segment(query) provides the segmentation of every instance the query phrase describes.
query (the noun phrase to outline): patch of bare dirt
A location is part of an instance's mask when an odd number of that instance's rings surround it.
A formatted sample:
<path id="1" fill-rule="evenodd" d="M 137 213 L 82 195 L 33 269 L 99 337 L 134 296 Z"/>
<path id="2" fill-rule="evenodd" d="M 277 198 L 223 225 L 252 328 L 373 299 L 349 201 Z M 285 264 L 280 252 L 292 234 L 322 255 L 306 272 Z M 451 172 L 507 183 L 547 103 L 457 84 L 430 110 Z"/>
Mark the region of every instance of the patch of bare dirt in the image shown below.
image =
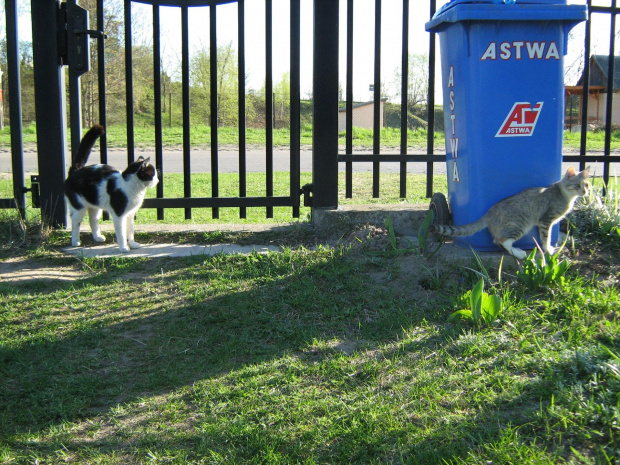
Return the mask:
<path id="1" fill-rule="evenodd" d="M 421 303 L 435 301 L 438 292 L 448 291 L 454 282 L 462 280 L 468 268 L 483 272 L 473 252 L 452 242 L 445 242 L 432 257 L 428 258 L 422 255 L 417 246 L 417 238 L 396 236 L 396 250 L 392 244 L 389 232 L 386 228 L 369 225 L 352 232 L 344 238 L 344 242 L 359 250 L 361 254 L 365 255 L 369 263 L 375 265 L 371 273 L 374 282 L 383 286 L 406 298 L 411 298 Z M 499 252 L 475 252 L 483 267 L 492 277 L 496 277 L 501 264 L 503 272 L 513 272 L 517 265 L 514 259 Z M 438 243 L 430 243 L 429 249 L 434 251 Z"/>
<path id="2" fill-rule="evenodd" d="M 45 264 L 31 258 L 17 257 L 0 262 L 0 283 L 17 284 L 22 284 L 31 281 L 72 281 L 84 278 L 88 276 L 86 272 L 77 266 L 71 265 L 55 265 Z"/>
<path id="3" fill-rule="evenodd" d="M 572 266 L 578 269 L 580 274 L 588 279 L 594 279 L 607 286 L 620 287 L 620 255 L 616 249 L 612 246 L 607 245 L 606 247 L 597 244 L 595 245 L 590 244 L 587 246 L 583 246 L 574 252 L 571 252 L 571 258 Z"/>

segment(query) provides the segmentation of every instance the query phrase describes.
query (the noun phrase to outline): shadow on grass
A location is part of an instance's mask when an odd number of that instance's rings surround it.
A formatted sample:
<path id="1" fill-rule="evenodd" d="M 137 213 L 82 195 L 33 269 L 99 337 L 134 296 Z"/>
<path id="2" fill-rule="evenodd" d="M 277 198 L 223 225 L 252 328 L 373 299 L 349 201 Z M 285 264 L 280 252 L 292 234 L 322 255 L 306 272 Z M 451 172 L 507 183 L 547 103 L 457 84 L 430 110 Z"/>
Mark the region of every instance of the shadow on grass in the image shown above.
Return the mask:
<path id="1" fill-rule="evenodd" d="M 453 405 L 439 393 L 443 388 L 451 397 L 456 391 L 441 384 L 444 360 L 433 361 L 434 353 L 447 343 L 446 334 L 422 334 L 415 343 L 399 344 L 405 328 L 418 327 L 433 314 L 444 322 L 447 312 L 430 310 L 370 282 L 360 257 L 352 257 L 347 250 L 333 249 L 298 258 L 293 251 L 274 254 L 158 261 L 156 267 L 141 261 L 55 292 L 46 306 L 27 293 L 17 298 L 27 311 L 15 311 L 11 336 L 24 342 L 0 345 L 0 439 L 19 457 L 47 455 L 61 449 L 75 455 L 114 454 L 136 462 L 148 452 L 172 455 L 178 462 L 211 456 L 238 463 L 256 460 L 271 463 L 312 460 L 342 463 L 389 460 L 416 463 L 441 463 L 465 456 L 471 449 L 499 439 L 502 427 L 530 420 L 538 405 L 525 410 L 523 398 L 497 399 L 469 411 L 456 398 Z M 135 281 L 119 281 L 119 276 L 133 277 Z M 321 341 L 340 341 L 332 346 Z M 436 412 L 425 418 L 424 411 Z"/>

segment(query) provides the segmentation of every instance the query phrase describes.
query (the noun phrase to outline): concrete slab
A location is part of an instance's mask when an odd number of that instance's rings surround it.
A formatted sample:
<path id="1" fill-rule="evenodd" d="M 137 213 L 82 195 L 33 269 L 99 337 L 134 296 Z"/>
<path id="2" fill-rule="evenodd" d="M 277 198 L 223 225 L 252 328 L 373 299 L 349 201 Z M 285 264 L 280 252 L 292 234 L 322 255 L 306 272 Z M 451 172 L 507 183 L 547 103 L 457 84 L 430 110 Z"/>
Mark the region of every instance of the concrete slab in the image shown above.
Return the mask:
<path id="1" fill-rule="evenodd" d="M 254 252 L 263 253 L 280 250 L 278 246 L 264 245 L 211 244 L 207 245 L 193 244 L 146 244 L 138 249 L 134 249 L 126 253 L 121 253 L 116 243 L 87 247 L 69 247 L 61 249 L 67 254 L 86 258 L 103 257 L 107 258 L 116 257 L 138 258 L 143 257 L 155 258 L 166 257 L 182 257 L 202 255 L 207 256 L 222 254 L 249 254 Z"/>
<path id="2" fill-rule="evenodd" d="M 368 204 L 366 205 L 353 205 L 341 206 L 335 209 L 315 209 L 313 213 L 313 226 L 317 232 L 322 233 L 338 230 L 346 231 L 362 225 L 370 224 L 383 227 L 385 218 L 389 215 L 396 234 L 408 236 L 417 236 L 418 231 L 428 213 L 428 204 Z"/>
<path id="3" fill-rule="evenodd" d="M 135 224 L 135 230 L 138 233 L 164 233 L 203 232 L 228 231 L 233 232 L 248 232 L 252 233 L 269 231 L 276 232 L 289 228 L 308 224 L 299 222 L 300 223 L 275 223 L 253 224 L 231 224 L 216 223 L 206 224 L 189 224 L 185 223 L 177 224 L 160 223 L 144 224 Z M 109 220 L 100 222 L 101 231 L 105 233 L 114 233 L 114 227 L 112 222 Z M 91 231 L 87 218 L 81 225 L 80 232 L 89 234 Z"/>

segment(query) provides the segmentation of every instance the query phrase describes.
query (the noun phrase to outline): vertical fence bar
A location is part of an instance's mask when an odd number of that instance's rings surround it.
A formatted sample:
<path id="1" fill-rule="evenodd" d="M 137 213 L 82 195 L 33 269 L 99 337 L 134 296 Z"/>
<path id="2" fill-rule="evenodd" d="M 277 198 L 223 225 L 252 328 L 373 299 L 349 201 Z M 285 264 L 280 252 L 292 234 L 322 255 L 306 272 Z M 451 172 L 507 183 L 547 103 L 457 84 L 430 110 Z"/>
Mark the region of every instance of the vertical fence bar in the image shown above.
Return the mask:
<path id="1" fill-rule="evenodd" d="M 382 123 L 381 118 L 381 33 L 381 20 L 382 4 L 381 0 L 375 0 L 375 32 L 374 55 L 374 86 L 373 109 L 373 154 L 380 154 L 380 140 Z M 380 162 L 376 161 L 373 164 L 373 181 L 372 186 L 373 194 L 373 198 L 378 198 L 380 195 Z"/>
<path id="2" fill-rule="evenodd" d="M 183 107 L 182 111 L 183 125 L 183 162 L 184 184 L 184 198 L 191 198 L 191 158 L 190 125 L 190 94 L 189 63 L 189 36 L 188 13 L 188 6 L 181 7 L 182 30 L 182 103 Z M 191 219 L 192 215 L 191 208 L 185 208 L 185 219 Z"/>
<path id="3" fill-rule="evenodd" d="M 22 109 L 20 87 L 20 75 L 18 41 L 18 18 L 16 4 L 16 0 L 5 0 L 5 7 L 7 52 L 8 86 L 10 101 L 9 114 L 10 118 L 12 171 L 13 177 L 13 194 L 17 208 L 23 219 L 25 214 L 24 172 L 22 126 Z"/>
<path id="4" fill-rule="evenodd" d="M 581 117 L 581 125 L 580 156 L 585 157 L 587 150 L 587 138 L 588 116 L 589 95 L 590 77 L 590 59 L 591 37 L 591 25 L 592 17 L 590 12 L 585 25 L 584 56 L 584 64 L 583 79 L 582 83 L 583 87 L 580 105 Z M 586 163 L 585 159 L 582 158 L 580 162 L 580 171 L 585 169 Z M 592 0 L 587 0 L 588 11 L 590 11 L 592 4 Z"/>
<path id="5" fill-rule="evenodd" d="M 613 112 L 614 80 L 615 57 L 616 17 L 616 0 L 612 0 L 612 8 L 610 22 L 610 36 L 607 78 L 608 78 L 607 85 L 605 131 L 604 156 L 610 156 L 611 150 L 611 135 Z M 603 179 L 605 186 L 609 185 L 610 165 L 607 160 L 603 165 Z"/>
<path id="6" fill-rule="evenodd" d="M 211 148 L 211 165 L 212 197 L 219 197 L 219 179 L 218 138 L 219 119 L 218 106 L 218 89 L 217 85 L 218 79 L 218 73 L 217 62 L 218 58 L 217 47 L 217 15 L 216 4 L 210 5 L 210 100 Z M 212 218 L 219 219 L 219 209 L 215 206 L 212 210 Z"/>
<path id="7" fill-rule="evenodd" d="M 266 30 L 265 42 L 266 46 L 266 77 L 265 92 L 266 114 L 265 118 L 266 130 L 266 195 L 269 197 L 273 196 L 273 118 L 274 114 L 273 95 L 273 52 L 272 41 L 273 31 L 272 0 L 265 0 Z M 266 218 L 273 218 L 273 207 L 267 207 L 266 212 Z"/>
<path id="8" fill-rule="evenodd" d="M 292 214 L 294 218 L 300 217 L 300 207 L 299 203 L 300 195 L 300 101 L 300 81 L 301 44 L 300 37 L 300 0 L 291 0 L 290 23 L 290 82 L 290 106 L 291 110 L 290 119 L 290 194 L 293 205 Z"/>
<path id="9" fill-rule="evenodd" d="M 354 9 L 353 0 L 347 0 L 347 53 L 346 86 L 346 140 L 345 155 L 352 155 L 353 151 L 353 58 L 354 36 Z M 352 198 L 353 168 L 353 164 L 350 159 L 346 161 L 345 170 L 345 198 Z"/>
<path id="10" fill-rule="evenodd" d="M 32 0 L 31 7 L 33 46 L 34 76 L 36 109 L 38 166 L 40 175 L 41 212 L 43 221 L 53 226 L 62 226 L 66 224 L 66 208 L 64 200 L 64 181 L 67 169 L 66 158 L 66 108 L 64 72 L 61 68 L 57 41 L 52 39 L 57 37 L 58 31 L 59 11 L 57 2 Z"/>
<path id="11" fill-rule="evenodd" d="M 80 76 L 77 72 L 77 67 L 69 62 L 69 91 L 70 99 L 69 103 L 70 111 L 70 125 L 71 131 L 70 135 L 71 145 L 71 161 L 75 159 L 76 154 L 82 135 L 82 122 L 81 118 L 82 114 L 81 81 Z M 69 8 L 67 11 L 67 41 L 69 50 L 75 46 L 76 35 L 74 31 L 80 28 L 73 22 L 73 16 Z M 70 0 L 66 3 L 76 5 L 76 0 Z"/>
<path id="12" fill-rule="evenodd" d="M 402 62 L 401 66 L 402 72 L 401 81 L 401 120 L 400 151 L 401 155 L 407 155 L 408 117 L 408 86 L 409 54 L 408 48 L 409 32 L 409 0 L 403 0 L 403 15 L 402 38 Z M 407 162 L 400 162 L 400 198 L 406 198 Z"/>
<path id="13" fill-rule="evenodd" d="M 435 114 L 435 71 L 436 53 L 435 32 L 429 32 L 429 81 L 427 102 L 427 119 L 428 123 L 427 142 L 427 155 L 434 155 Z M 427 161 L 427 180 L 426 195 L 429 199 L 433 194 L 433 185 L 434 165 L 432 161 Z M 436 0 L 430 0 L 430 17 L 432 18 L 436 10 Z"/>
<path id="14" fill-rule="evenodd" d="M 163 198 L 164 192 L 163 167 L 163 146 L 162 123 L 162 96 L 161 73 L 161 39 L 160 16 L 160 7 L 154 3 L 153 8 L 153 63 L 154 85 L 154 103 L 155 147 L 155 164 L 160 173 L 159 182 L 156 187 L 156 194 L 157 198 Z M 157 220 L 164 220 L 164 208 L 157 208 Z"/>
<path id="15" fill-rule="evenodd" d="M 128 163 L 134 162 L 135 157 L 134 119 L 133 78 L 133 53 L 132 38 L 131 15 L 131 0 L 125 0 L 125 65 L 126 87 L 126 115 L 127 137 L 127 151 Z"/>
<path id="16" fill-rule="evenodd" d="M 246 114 L 245 51 L 245 0 L 238 0 L 238 95 L 239 141 L 239 197 L 247 197 L 247 171 L 246 148 Z M 248 216 L 246 207 L 240 207 L 240 218 L 244 219 Z"/>
<path id="17" fill-rule="evenodd" d="M 106 70 L 105 65 L 105 42 L 104 37 L 99 37 L 97 41 L 97 60 L 98 82 L 99 124 L 107 127 L 107 116 L 106 89 L 105 74 Z M 97 30 L 101 31 L 105 31 L 104 9 L 103 0 L 97 0 Z M 103 134 L 100 139 L 100 161 L 103 165 L 108 163 L 107 154 L 107 135 Z"/>
<path id="18" fill-rule="evenodd" d="M 313 208 L 319 208 L 338 207 L 338 92 L 339 88 L 338 75 L 339 6 L 339 1 L 331 0 L 314 0 L 314 43 L 313 96 L 314 100 L 313 113 L 313 183 Z"/>

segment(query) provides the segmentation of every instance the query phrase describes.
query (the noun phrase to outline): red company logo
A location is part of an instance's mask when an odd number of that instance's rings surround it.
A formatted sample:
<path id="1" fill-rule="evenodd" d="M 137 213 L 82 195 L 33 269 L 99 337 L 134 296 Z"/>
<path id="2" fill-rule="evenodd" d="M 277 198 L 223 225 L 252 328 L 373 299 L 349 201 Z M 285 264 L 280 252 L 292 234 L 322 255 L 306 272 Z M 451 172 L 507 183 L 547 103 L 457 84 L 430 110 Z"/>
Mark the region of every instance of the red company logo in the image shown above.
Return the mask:
<path id="1" fill-rule="evenodd" d="M 495 137 L 531 136 L 533 133 L 544 102 L 539 102 L 532 107 L 531 103 L 525 102 L 516 102 L 513 106 L 500 128 Z"/>

